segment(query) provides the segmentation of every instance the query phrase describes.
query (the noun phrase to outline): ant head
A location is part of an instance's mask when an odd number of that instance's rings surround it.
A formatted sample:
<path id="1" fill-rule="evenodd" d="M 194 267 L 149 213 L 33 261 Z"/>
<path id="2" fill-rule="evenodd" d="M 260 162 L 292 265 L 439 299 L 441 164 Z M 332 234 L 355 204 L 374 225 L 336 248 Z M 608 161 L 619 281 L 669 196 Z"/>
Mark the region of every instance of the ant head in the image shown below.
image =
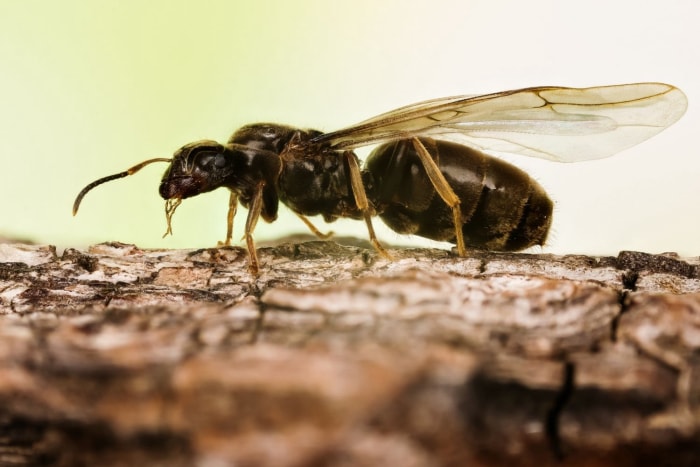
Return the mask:
<path id="1" fill-rule="evenodd" d="M 94 188 L 107 182 L 123 178 L 132 175 L 151 163 L 158 162 L 167 162 L 169 165 L 160 183 L 159 192 L 166 201 L 167 234 L 172 233 L 171 220 L 176 209 L 183 199 L 213 190 L 223 185 L 224 181 L 233 171 L 233 162 L 231 156 L 231 150 L 214 141 L 204 140 L 185 145 L 175 153 L 172 159 L 166 158 L 155 158 L 144 161 L 122 172 L 101 178 L 87 185 L 76 197 L 73 207 L 73 215 L 77 214 L 81 202 L 85 195 Z"/>
<path id="2" fill-rule="evenodd" d="M 160 183 L 159 192 L 165 200 L 180 200 L 213 190 L 223 185 L 224 181 L 233 171 L 233 162 L 231 156 L 231 150 L 214 141 L 204 140 L 185 145 L 174 154 L 173 158 L 155 158 L 144 161 L 122 172 L 101 178 L 89 184 L 81 190 L 75 200 L 73 207 L 73 216 L 77 213 L 82 200 L 87 193 L 96 187 L 105 183 L 132 175 L 151 163 L 158 162 L 167 162 L 169 165 Z"/>
<path id="3" fill-rule="evenodd" d="M 232 172 L 232 161 L 225 146 L 210 140 L 203 140 L 188 144 L 176 151 L 170 164 L 162 178 L 159 189 L 160 195 L 165 199 L 181 199 L 190 197 L 213 190 L 221 186 L 223 182 Z"/>

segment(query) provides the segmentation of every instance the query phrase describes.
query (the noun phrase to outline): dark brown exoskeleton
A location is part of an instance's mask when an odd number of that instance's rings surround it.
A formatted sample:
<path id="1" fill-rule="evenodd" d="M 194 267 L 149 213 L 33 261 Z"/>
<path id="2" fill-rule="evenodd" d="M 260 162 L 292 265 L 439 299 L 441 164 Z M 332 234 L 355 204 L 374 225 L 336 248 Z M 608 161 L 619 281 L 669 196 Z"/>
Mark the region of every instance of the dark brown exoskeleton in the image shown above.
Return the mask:
<path id="1" fill-rule="evenodd" d="M 341 217 L 365 220 L 371 242 L 382 255 L 390 256 L 375 237 L 371 217 L 378 216 L 396 232 L 456 243 L 459 255 L 466 255 L 466 246 L 499 251 L 519 250 L 544 243 L 551 223 L 552 203 L 540 185 L 523 171 L 474 147 L 570 162 L 606 157 L 652 136 L 678 120 L 688 106 L 684 94 L 675 87 L 657 82 L 589 88 L 538 87 L 474 97 L 463 96 L 427 101 L 399 109 L 337 132 L 325 133 L 275 124 L 255 124 L 242 127 L 224 144 L 206 140 L 184 145 L 171 159 L 159 158 L 147 160 L 126 171 L 97 180 L 81 191 L 74 204 L 74 215 L 84 195 L 98 184 L 130 175 L 153 162 L 170 162 L 158 190 L 166 202 L 167 234 L 171 232 L 171 218 L 181 200 L 225 186 L 231 191 L 225 245 L 230 245 L 238 202 L 248 209 L 245 231 L 251 271 L 257 274 L 260 268 L 252 236 L 259 217 L 268 222 L 275 221 L 280 201 L 294 211 L 315 234 L 324 237 L 306 217 L 321 214 L 328 223 Z M 379 146 L 368 156 L 363 170 L 353 149 L 378 142 Z M 443 140 L 454 134 L 461 136 L 467 145 Z"/>

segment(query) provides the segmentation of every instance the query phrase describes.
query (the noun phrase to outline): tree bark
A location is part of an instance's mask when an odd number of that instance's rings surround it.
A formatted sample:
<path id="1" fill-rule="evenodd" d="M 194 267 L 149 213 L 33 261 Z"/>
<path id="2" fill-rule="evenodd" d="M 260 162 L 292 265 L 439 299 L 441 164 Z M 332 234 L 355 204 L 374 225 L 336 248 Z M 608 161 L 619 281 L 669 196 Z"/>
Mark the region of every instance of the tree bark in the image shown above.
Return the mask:
<path id="1" fill-rule="evenodd" d="M 624 251 L 616 257 L 564 256 L 475 252 L 465 259 L 443 250 L 393 249 L 394 261 L 385 260 L 361 244 L 313 241 L 260 248 L 261 272 L 257 278 L 248 273 L 246 250 L 234 247 L 194 250 L 145 250 L 119 243 L 98 244 L 84 251 L 22 244 L 0 244 L 0 465 L 334 466 L 593 465 L 700 465 L 700 274 L 697 260 Z"/>

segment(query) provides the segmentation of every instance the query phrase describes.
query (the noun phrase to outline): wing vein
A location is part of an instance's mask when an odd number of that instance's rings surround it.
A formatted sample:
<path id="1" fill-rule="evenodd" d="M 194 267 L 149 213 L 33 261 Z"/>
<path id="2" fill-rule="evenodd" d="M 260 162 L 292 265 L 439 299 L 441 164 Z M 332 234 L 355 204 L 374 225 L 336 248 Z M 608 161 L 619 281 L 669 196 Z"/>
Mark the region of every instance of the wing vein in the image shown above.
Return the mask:
<path id="1" fill-rule="evenodd" d="M 537 87 L 477 96 L 457 96 L 430 100 L 399 108 L 338 131 L 320 135 L 313 142 L 344 150 L 406 138 L 422 136 L 456 140 L 485 151 L 514 153 L 564 162 L 571 162 L 606 157 L 648 139 L 677 121 L 687 109 L 687 99 L 679 89 L 667 84 L 653 82 L 583 88 L 549 87 Z"/>

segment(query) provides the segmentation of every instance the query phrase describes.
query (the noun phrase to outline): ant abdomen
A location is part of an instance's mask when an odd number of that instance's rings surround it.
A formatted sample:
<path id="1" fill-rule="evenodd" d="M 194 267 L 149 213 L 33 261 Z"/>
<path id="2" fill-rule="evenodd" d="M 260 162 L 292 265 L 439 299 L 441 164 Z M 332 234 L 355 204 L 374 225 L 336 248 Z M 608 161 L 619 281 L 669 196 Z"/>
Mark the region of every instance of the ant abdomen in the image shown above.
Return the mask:
<path id="1" fill-rule="evenodd" d="M 514 251 L 545 243 L 551 223 L 553 203 L 539 184 L 524 171 L 502 160 L 485 154 L 475 149 L 448 141 L 420 138 L 421 142 L 432 156 L 443 175 L 460 200 L 462 227 L 465 243 L 476 248 L 500 251 Z M 394 231 L 404 234 L 412 234 L 438 241 L 455 242 L 455 228 L 451 209 L 438 194 L 423 167 L 412 140 L 406 139 L 384 144 L 376 148 L 368 157 L 365 168 L 370 175 L 368 194 L 380 218 Z"/>

